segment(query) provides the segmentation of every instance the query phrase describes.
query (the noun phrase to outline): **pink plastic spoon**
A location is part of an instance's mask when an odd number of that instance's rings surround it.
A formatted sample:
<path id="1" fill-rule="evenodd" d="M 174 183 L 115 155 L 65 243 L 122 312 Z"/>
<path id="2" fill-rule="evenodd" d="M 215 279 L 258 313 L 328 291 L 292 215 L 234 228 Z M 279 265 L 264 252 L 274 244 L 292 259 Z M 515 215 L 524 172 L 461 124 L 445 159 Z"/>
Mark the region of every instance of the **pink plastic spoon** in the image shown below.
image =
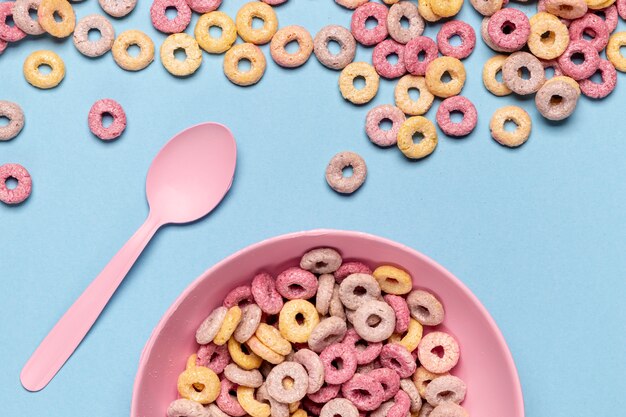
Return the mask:
<path id="1" fill-rule="evenodd" d="M 194 126 L 179 133 L 164 146 L 154 160 L 147 175 L 146 192 L 150 210 L 147 220 L 105 267 L 102 271 L 57 323 L 35 351 L 22 370 L 20 377 L 22 385 L 29 391 L 38 391 L 45 387 L 69 358 L 93 325 L 116 290 L 151 238 L 160 227 L 169 223 L 188 223 L 203 217 L 214 209 L 224 197 L 232 184 L 236 163 L 236 145 L 233 135 L 225 126 L 215 123 L 205 123 Z"/>

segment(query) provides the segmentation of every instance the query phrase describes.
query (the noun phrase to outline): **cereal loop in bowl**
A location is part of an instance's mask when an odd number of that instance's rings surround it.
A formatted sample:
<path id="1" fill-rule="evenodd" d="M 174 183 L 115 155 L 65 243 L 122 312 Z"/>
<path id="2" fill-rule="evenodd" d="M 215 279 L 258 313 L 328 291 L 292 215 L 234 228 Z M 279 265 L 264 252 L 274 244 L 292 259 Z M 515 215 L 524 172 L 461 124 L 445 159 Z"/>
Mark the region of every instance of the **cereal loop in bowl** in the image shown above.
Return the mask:
<path id="1" fill-rule="evenodd" d="M 425 368 L 431 372 L 439 374 L 447 372 L 454 368 L 458 362 L 460 354 L 459 346 L 455 339 L 447 333 L 437 331 L 428 334 L 423 337 L 418 347 L 418 357 L 420 362 Z M 441 354 L 438 350 L 442 350 Z"/>
<path id="2" fill-rule="evenodd" d="M 312 272 L 316 274 L 329 274 L 334 272 L 339 268 L 342 263 L 342 257 L 335 249 L 329 248 L 316 248 L 305 253 L 300 260 L 300 266 L 301 268 Z"/>

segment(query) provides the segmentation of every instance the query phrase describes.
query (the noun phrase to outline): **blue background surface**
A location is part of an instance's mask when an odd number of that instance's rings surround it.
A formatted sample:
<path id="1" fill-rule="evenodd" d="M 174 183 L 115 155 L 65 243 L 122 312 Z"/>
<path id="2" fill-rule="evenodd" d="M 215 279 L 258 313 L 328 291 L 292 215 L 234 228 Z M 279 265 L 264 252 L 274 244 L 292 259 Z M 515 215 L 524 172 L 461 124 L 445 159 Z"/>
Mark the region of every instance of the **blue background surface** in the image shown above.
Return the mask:
<path id="1" fill-rule="evenodd" d="M 201 272 L 229 254 L 259 240 L 287 232 L 323 227 L 358 230 L 381 235 L 414 247 L 441 263 L 469 286 L 488 308 L 505 335 L 519 370 L 528 416 L 561 417 L 590 413 L 618 417 L 626 407 L 626 279 L 626 190 L 625 85 L 601 102 L 581 99 L 574 118 L 555 125 L 540 119 L 531 99 L 497 98 L 488 94 L 481 84 L 481 65 L 492 53 L 480 40 L 474 53 L 465 61 L 469 78 L 463 91 L 480 109 L 477 131 L 463 140 L 441 136 L 437 150 L 426 160 L 411 163 L 396 149 L 378 149 L 367 140 L 362 127 L 369 106 L 355 107 L 342 100 L 336 86 L 338 73 L 323 68 L 314 57 L 298 70 L 282 70 L 269 59 L 264 79 L 255 87 L 239 88 L 228 82 L 221 70 L 222 57 L 206 55 L 198 73 L 184 80 L 169 76 L 158 60 L 141 73 L 124 72 L 114 64 L 111 54 L 92 60 L 79 55 L 70 40 L 26 39 L 0 56 L 0 98 L 21 103 L 26 113 L 26 127 L 17 139 L 0 145 L 0 163 L 18 162 L 29 168 L 34 180 L 33 195 L 19 207 L 0 206 L 0 399 L 5 415 L 116 416 L 128 413 L 139 354 L 153 327 L 177 295 Z M 159 232 L 81 346 L 49 386 L 39 394 L 26 393 L 19 384 L 20 369 L 41 339 L 145 218 L 144 178 L 152 159 L 168 138 L 188 126 L 208 119 L 229 125 L 238 140 L 239 156 L 235 184 L 221 206 L 207 219 L 188 226 L 168 226 Z M 535 124 L 530 140 L 518 150 L 503 149 L 489 137 L 488 121 L 495 108 L 517 102 L 529 110 Z M 363 155 L 370 169 L 365 186 L 349 198 L 333 193 L 324 182 L 324 169 L 332 154 L 351 149 Z M 329 1 L 293 0 L 277 9 L 281 26 L 300 23 L 313 33 L 329 23 L 349 25 L 350 13 Z M 20 72 L 24 58 L 35 49 L 57 50 L 67 64 L 67 76 L 58 88 L 43 92 L 28 85 Z M 130 123 L 121 140 L 103 144 L 88 132 L 86 118 L 92 102 L 104 97 L 112 97 L 124 105 Z M 143 0 L 129 17 L 113 22 L 117 32 L 135 27 L 148 32 L 158 46 L 165 37 L 150 26 L 148 1 Z M 373 104 L 393 103 L 393 82 L 384 81 Z M 100 10 L 95 0 L 74 4 L 78 17 Z M 480 18 L 467 3 L 460 16 L 478 28 Z M 227 0 L 221 9 L 233 16 L 244 1 Z M 371 49 L 359 48 L 357 59 L 370 60 Z M 440 25 L 433 25 L 426 32 L 433 35 Z M 427 115 L 434 118 L 436 104 Z"/>

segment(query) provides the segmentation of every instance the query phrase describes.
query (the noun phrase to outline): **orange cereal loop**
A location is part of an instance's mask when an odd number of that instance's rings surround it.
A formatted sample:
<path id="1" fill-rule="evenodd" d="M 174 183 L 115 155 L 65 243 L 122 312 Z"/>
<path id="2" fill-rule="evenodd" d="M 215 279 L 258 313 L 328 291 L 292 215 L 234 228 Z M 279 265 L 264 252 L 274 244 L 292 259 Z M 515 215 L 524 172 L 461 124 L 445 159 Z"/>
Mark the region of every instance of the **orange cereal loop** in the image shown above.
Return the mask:
<path id="1" fill-rule="evenodd" d="M 260 323 L 256 331 L 256 336 L 261 342 L 272 350 L 281 355 L 287 355 L 292 352 L 292 347 L 290 342 L 283 337 L 278 329 L 265 323 Z"/>
<path id="2" fill-rule="evenodd" d="M 279 315 L 279 329 L 284 338 L 293 343 L 305 343 L 315 327 L 320 321 L 318 312 L 313 304 L 305 300 L 296 299 L 298 300 L 291 300 L 285 303 Z M 298 322 L 301 318 L 302 323 Z"/>
<path id="3" fill-rule="evenodd" d="M 425 77 L 427 87 L 430 92 L 436 96 L 443 98 L 451 97 L 460 93 L 464 85 L 466 78 L 466 74 L 464 66 L 462 62 L 456 58 L 447 56 L 443 56 L 435 59 L 427 66 Z M 450 81 L 445 81 L 443 78 L 446 73 L 450 76 Z"/>
<path id="4" fill-rule="evenodd" d="M 458 14 L 463 4 L 463 0 L 436 0 L 430 2 L 430 8 L 435 15 L 442 17 L 450 17 L 454 16 Z"/>
<path id="5" fill-rule="evenodd" d="M 74 31 L 76 20 L 75 14 L 71 4 L 66 0 L 42 0 L 37 9 L 38 22 L 45 31 L 56 38 L 64 38 L 69 36 Z M 60 16 L 61 20 L 59 21 L 55 20 L 55 15 Z"/>
<path id="6" fill-rule="evenodd" d="M 237 400 L 243 409 L 252 417 L 270 417 L 270 405 L 262 402 L 257 401 L 254 396 L 254 388 L 249 387 L 239 386 L 237 389 Z"/>
<path id="7" fill-rule="evenodd" d="M 272 7 L 262 2 L 255 1 L 244 4 L 237 13 L 235 22 L 237 31 L 242 39 L 246 42 L 261 45 L 269 42 L 277 31 L 278 27 L 278 21 L 276 13 Z M 254 17 L 263 20 L 263 26 L 258 29 L 252 27 Z"/>
<path id="8" fill-rule="evenodd" d="M 432 8 L 432 4 L 433 0 L 420 0 L 418 3 L 418 11 L 421 16 L 427 21 L 432 23 L 437 21 L 441 19 L 441 17 L 433 12 Z"/>
<path id="9" fill-rule="evenodd" d="M 426 370 L 423 366 L 419 366 L 413 375 L 412 379 L 415 385 L 416 386 L 421 397 L 424 397 L 426 388 L 430 382 L 440 376 L 449 375 L 449 373 L 440 374 L 436 374 Z"/>
<path id="10" fill-rule="evenodd" d="M 626 32 L 616 32 L 610 36 L 609 41 L 606 48 L 606 54 L 608 59 L 614 66 L 617 70 L 622 72 L 626 72 L 626 58 L 621 53 L 621 47 L 626 46 Z"/>
<path id="11" fill-rule="evenodd" d="M 422 116 L 414 116 L 409 118 L 402 124 L 398 133 L 397 146 L 406 157 L 410 159 L 421 159 L 431 154 L 435 149 L 438 142 L 438 138 L 436 130 L 432 122 Z M 417 143 L 414 142 L 413 137 L 416 133 L 423 135 L 423 138 Z"/>
<path id="12" fill-rule="evenodd" d="M 248 370 L 256 369 L 260 367 L 263 361 L 264 360 L 253 352 L 245 348 L 249 352 L 244 352 L 244 345 L 240 343 L 233 337 L 231 337 L 228 342 L 228 350 L 230 355 L 232 359 L 237 365 L 243 369 Z"/>
<path id="13" fill-rule="evenodd" d="M 233 306 L 227 312 L 221 327 L 214 339 L 212 342 L 219 346 L 224 344 L 230 339 L 237 327 L 240 321 L 241 321 L 242 313 L 241 309 L 237 306 Z"/>
<path id="14" fill-rule="evenodd" d="M 383 291 L 389 294 L 401 295 L 409 293 L 412 289 L 412 280 L 410 275 L 405 271 L 396 267 L 388 265 L 384 265 L 377 268 L 373 273 L 374 277 Z"/>
<path id="15" fill-rule="evenodd" d="M 276 365 L 284 361 L 284 356 L 277 353 L 262 343 L 256 336 L 252 336 L 246 343 L 249 348 L 257 355 L 266 361 L 272 364 Z"/>
<path id="16" fill-rule="evenodd" d="M 415 319 L 411 318 L 409 322 L 409 326 L 407 332 L 404 333 L 404 335 L 398 334 L 393 334 L 390 338 L 390 342 L 399 344 L 405 347 L 409 352 L 413 352 L 417 347 L 422 338 L 423 334 L 423 326 Z"/>
<path id="17" fill-rule="evenodd" d="M 220 392 L 221 385 L 218 376 L 211 369 L 201 366 L 196 366 L 195 363 L 197 356 L 194 354 L 188 358 L 186 369 L 179 375 L 177 385 L 178 391 L 181 397 L 195 401 L 201 404 L 207 404 L 212 403 L 216 399 Z"/>

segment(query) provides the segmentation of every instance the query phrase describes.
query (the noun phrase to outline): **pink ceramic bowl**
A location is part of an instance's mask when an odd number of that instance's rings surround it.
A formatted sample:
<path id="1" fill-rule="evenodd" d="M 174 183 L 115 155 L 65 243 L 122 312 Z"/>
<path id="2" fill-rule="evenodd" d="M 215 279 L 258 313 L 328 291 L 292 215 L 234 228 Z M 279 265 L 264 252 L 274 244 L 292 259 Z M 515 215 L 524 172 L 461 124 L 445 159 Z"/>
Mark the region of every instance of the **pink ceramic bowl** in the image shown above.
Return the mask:
<path id="1" fill-rule="evenodd" d="M 302 254 L 311 248 L 325 246 L 337 248 L 346 260 L 355 259 L 368 261 L 373 265 L 388 263 L 400 265 L 411 273 L 415 286 L 427 288 L 439 296 L 445 306 L 446 316 L 443 328 L 455 335 L 461 345 L 461 360 L 453 372 L 467 383 L 468 395 L 464 405 L 472 416 L 491 417 L 524 417 L 523 399 L 516 368 L 504 339 L 492 318 L 475 296 L 454 276 L 430 259 L 410 248 L 383 238 L 356 232 L 328 230 L 316 230 L 279 236 L 250 246 L 225 259 L 205 272 L 188 287 L 168 310 L 153 332 L 143 351 L 135 382 L 130 417 L 163 417 L 170 402 L 177 398 L 176 384 L 178 375 L 184 368 L 187 357 L 197 349 L 194 335 L 197 327 L 210 311 L 221 304 L 226 294 L 234 287 L 248 283 L 257 272 L 264 271 L 276 274 L 286 267 L 298 264 Z"/>

